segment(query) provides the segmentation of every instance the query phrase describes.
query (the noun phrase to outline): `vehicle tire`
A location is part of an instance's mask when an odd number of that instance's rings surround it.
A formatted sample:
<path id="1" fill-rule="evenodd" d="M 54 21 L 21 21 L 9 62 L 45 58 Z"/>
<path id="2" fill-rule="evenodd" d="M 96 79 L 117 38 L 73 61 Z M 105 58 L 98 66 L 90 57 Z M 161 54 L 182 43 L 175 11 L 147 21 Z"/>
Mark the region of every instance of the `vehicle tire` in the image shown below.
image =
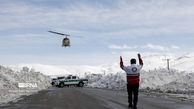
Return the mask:
<path id="1" fill-rule="evenodd" d="M 54 85 L 56 83 L 52 82 L 51 85 Z"/>
<path id="2" fill-rule="evenodd" d="M 61 86 L 61 88 L 65 86 L 64 83 L 60 83 L 59 86 L 60 88 Z"/>
<path id="3" fill-rule="evenodd" d="M 83 81 L 82 83 L 81 81 L 78 85 L 79 87 L 83 87 L 84 85 Z"/>

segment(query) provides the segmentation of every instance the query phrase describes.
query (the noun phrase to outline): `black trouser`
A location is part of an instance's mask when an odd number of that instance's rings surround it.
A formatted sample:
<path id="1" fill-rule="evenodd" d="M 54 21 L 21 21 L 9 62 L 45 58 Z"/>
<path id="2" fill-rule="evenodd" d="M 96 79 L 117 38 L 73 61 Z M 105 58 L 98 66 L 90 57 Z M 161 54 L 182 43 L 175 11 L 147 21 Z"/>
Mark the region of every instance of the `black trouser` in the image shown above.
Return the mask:
<path id="1" fill-rule="evenodd" d="M 136 106 L 137 106 L 138 96 L 139 84 L 135 84 L 131 85 L 127 84 L 128 98 L 128 102 L 130 106 L 132 103 L 132 95 L 134 95 L 133 101 L 133 105 Z"/>

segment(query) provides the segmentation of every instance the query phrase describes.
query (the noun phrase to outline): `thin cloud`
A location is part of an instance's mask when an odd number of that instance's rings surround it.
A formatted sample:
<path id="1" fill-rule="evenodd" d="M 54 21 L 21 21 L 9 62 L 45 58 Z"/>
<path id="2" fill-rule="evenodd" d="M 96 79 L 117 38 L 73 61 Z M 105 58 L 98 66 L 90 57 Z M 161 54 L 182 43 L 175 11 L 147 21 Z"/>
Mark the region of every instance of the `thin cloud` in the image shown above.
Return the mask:
<path id="1" fill-rule="evenodd" d="M 180 47 L 175 45 L 172 45 L 171 48 L 174 49 L 180 49 Z"/>
<path id="2" fill-rule="evenodd" d="M 129 46 L 125 44 L 121 46 L 113 44 L 108 46 L 108 47 L 112 49 L 133 49 L 138 47 L 135 47 Z"/>
<path id="3" fill-rule="evenodd" d="M 146 48 L 155 50 L 164 51 L 168 51 L 169 49 L 170 48 L 159 45 L 155 45 L 148 43 L 150 44 L 148 44 L 145 46 L 141 46 L 141 48 Z"/>
<path id="4" fill-rule="evenodd" d="M 172 49 L 177 49 L 181 48 L 175 45 L 171 46 L 172 47 L 167 47 L 160 45 L 156 45 L 149 43 L 148 44 L 139 46 L 138 45 L 134 46 L 129 46 L 125 44 L 120 46 L 121 45 L 117 45 L 113 44 L 108 46 L 108 48 L 113 49 L 117 49 L 121 50 L 126 49 L 132 49 L 130 50 L 135 49 L 148 49 L 160 51 L 168 51 Z"/>
<path id="5" fill-rule="evenodd" d="M 124 33 L 132 34 L 140 36 L 145 35 L 165 33 L 170 34 L 176 34 L 180 32 L 194 32 L 191 28 L 194 24 L 192 19 L 194 19 L 194 12 L 193 14 L 194 7 L 191 1 L 188 2 L 183 0 L 181 1 L 170 1 L 164 0 L 160 1 L 150 0 L 150 2 L 144 1 L 137 1 L 132 3 L 127 0 L 123 0 L 115 2 L 116 5 L 112 7 L 108 7 L 99 3 L 93 4 L 79 2 L 68 5 L 60 8 L 53 6 L 54 7 L 46 6 L 39 6 L 31 3 L 18 3 L 0 4 L 0 11 L 3 15 L 0 16 L 1 21 L 1 25 L 0 30 L 16 28 L 23 28 L 30 27 L 30 28 L 50 26 L 51 27 L 62 28 L 68 29 L 68 27 L 84 31 L 88 31 L 88 29 L 94 31 L 101 31 L 102 33 L 106 33 L 119 32 L 119 34 Z"/>
<path id="6" fill-rule="evenodd" d="M 32 50 L 40 58 L 39 54 L 47 55 L 49 54 L 42 49 L 49 48 L 49 53 L 58 53 L 56 54 L 65 53 L 71 54 L 68 56 L 69 62 L 77 56 L 72 56 L 76 51 L 78 55 L 82 50 L 75 50 L 73 46 L 69 49 L 62 49 L 60 53 L 56 50 L 56 46 L 60 46 L 61 42 L 61 38 L 56 38 L 54 34 L 47 33 L 48 30 L 55 30 L 64 33 L 69 32 L 73 35 L 89 36 L 82 39 L 74 39 L 71 36 L 72 41 L 72 45 L 78 43 L 79 46 L 85 45 L 84 50 L 90 52 L 95 52 L 99 53 L 98 55 L 94 54 L 94 56 L 99 56 L 101 58 L 92 57 L 90 58 L 98 60 L 102 60 L 110 58 L 111 53 L 107 55 L 107 57 L 100 59 L 107 54 L 99 54 L 105 51 L 104 47 L 105 43 L 114 43 L 108 48 L 122 50 L 154 51 L 164 51 L 177 50 L 181 47 L 168 45 L 163 46 L 156 43 L 158 42 L 150 42 L 149 38 L 143 38 L 145 45 L 132 46 L 128 45 L 117 45 L 113 44 L 123 41 L 122 40 L 134 38 L 133 40 L 140 39 L 136 37 L 146 37 L 162 39 L 162 36 L 166 36 L 170 38 L 181 35 L 190 34 L 185 37 L 192 37 L 194 33 L 193 23 L 194 15 L 193 11 L 194 9 L 194 0 L 145 0 L 141 1 L 135 0 L 136 1 L 126 0 L 115 0 L 108 4 L 103 2 L 88 2 L 88 0 L 74 1 L 69 2 L 57 0 L 49 0 L 43 3 L 37 3 L 24 0 L 18 1 L 0 1 L 0 31 L 1 42 L 0 46 L 2 54 L 6 54 L 3 59 L 8 62 L 12 56 L 7 56 L 12 50 L 13 54 L 21 53 L 31 53 Z M 79 59 L 85 59 L 92 54 L 87 53 Z M 193 44 L 188 44 L 184 42 L 176 42 L 179 43 L 185 43 L 187 47 Z M 36 47 L 40 48 L 39 51 L 31 48 Z M 44 62 L 45 60 L 38 59 L 37 62 Z M 21 50 L 15 48 L 26 48 Z M 25 62 L 28 58 L 21 60 Z M 51 56 L 49 58 L 53 58 L 56 56 Z M 63 59 L 64 55 L 59 58 Z M 168 40 L 168 44 L 172 41 Z M 92 62 L 90 59 L 86 61 Z M 48 62 L 52 63 L 52 60 Z"/>

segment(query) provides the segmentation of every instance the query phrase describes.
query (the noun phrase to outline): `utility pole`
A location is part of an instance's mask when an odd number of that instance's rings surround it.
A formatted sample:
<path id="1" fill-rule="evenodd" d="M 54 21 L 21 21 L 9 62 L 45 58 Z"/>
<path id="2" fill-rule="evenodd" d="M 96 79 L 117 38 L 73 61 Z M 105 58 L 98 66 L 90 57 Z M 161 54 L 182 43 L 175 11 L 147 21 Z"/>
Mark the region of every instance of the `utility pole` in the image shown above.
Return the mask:
<path id="1" fill-rule="evenodd" d="M 169 63 L 170 59 L 162 59 L 167 61 L 167 69 L 170 70 L 170 61 Z"/>

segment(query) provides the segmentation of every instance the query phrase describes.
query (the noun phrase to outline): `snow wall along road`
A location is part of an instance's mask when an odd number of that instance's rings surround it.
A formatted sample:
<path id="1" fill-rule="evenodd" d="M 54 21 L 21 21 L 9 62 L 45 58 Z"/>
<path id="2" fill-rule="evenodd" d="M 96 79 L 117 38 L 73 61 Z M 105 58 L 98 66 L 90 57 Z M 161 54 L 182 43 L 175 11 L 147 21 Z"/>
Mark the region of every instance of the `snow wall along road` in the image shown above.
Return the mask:
<path id="1" fill-rule="evenodd" d="M 192 101 L 194 101 L 194 73 L 187 73 L 176 70 L 170 69 L 172 70 L 162 69 L 154 69 L 156 70 L 145 71 L 141 71 L 140 90 L 148 92 L 159 92 L 165 94 L 176 94 L 176 96 L 178 96 L 183 97 Z M 126 76 L 125 72 L 118 72 L 113 74 L 111 73 L 105 75 L 103 74 L 89 74 L 85 77 L 89 79 L 89 82 L 88 87 L 101 88 L 105 88 L 117 90 L 126 90 Z"/>
<path id="2" fill-rule="evenodd" d="M 36 72 L 32 69 L 26 68 L 28 67 L 22 67 L 24 68 L 20 71 L 17 71 L 17 72 L 5 67 L 1 66 L 0 67 L 0 100 L 0 104 L 5 103 L 9 101 L 11 101 L 18 98 L 22 95 L 28 95 L 36 92 L 40 90 L 48 88 L 50 85 L 50 81 L 51 81 L 50 77 L 46 76 L 39 72 Z"/>

